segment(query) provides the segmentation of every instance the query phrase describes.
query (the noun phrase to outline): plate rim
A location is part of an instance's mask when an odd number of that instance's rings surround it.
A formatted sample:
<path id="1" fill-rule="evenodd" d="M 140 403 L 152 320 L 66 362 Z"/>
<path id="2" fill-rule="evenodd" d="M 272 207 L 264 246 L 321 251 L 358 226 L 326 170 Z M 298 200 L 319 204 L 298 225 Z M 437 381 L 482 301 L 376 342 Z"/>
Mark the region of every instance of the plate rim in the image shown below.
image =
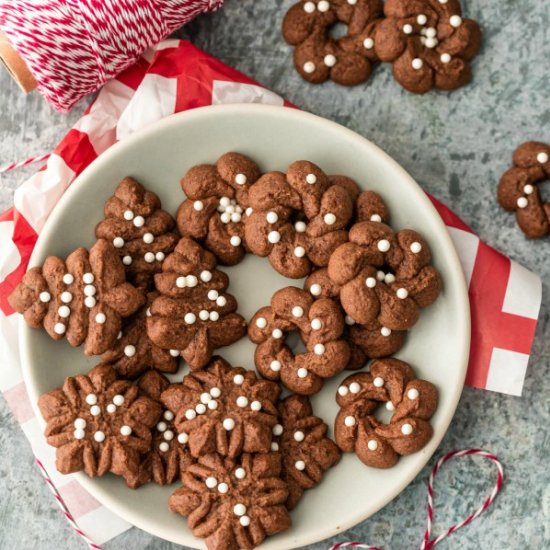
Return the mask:
<path id="1" fill-rule="evenodd" d="M 65 210 L 64 205 L 80 190 L 79 182 L 126 149 L 131 149 L 134 143 L 144 139 L 170 126 L 184 124 L 191 119 L 213 116 L 220 112 L 238 114 L 244 111 L 244 115 L 277 112 L 282 116 L 300 119 L 306 119 L 346 135 L 360 147 L 369 149 L 369 154 L 378 156 L 400 174 L 402 182 L 412 189 L 420 202 L 432 212 L 435 223 L 440 226 L 438 238 L 443 240 L 451 261 L 450 269 L 458 280 L 453 282 L 460 297 L 457 313 L 457 338 L 462 341 L 461 356 L 456 362 L 461 368 L 460 382 L 449 400 L 450 404 L 441 422 L 443 426 L 440 433 L 434 434 L 429 444 L 432 450 L 426 453 L 421 465 L 410 470 L 387 496 L 377 510 L 357 514 L 336 526 L 328 526 L 289 541 L 288 550 L 305 545 L 316 543 L 344 532 L 372 516 L 401 494 L 428 463 L 447 432 L 456 412 L 464 385 L 469 360 L 471 332 L 471 314 L 466 281 L 456 248 L 444 222 L 426 193 L 411 175 L 385 151 L 365 137 L 336 122 L 308 112 L 284 106 L 260 104 L 225 104 L 199 107 L 167 116 L 142 128 L 123 140 L 114 144 L 92 161 L 73 181 L 53 208 L 43 226 L 33 249 L 27 269 L 39 263 L 38 257 L 42 256 L 41 241 L 48 240 L 49 227 L 55 225 Z M 128 523 L 164 540 L 179 543 L 162 533 L 150 519 L 141 517 L 137 523 L 129 506 L 122 506 L 83 472 L 68 474 L 75 479 L 99 502 Z M 46 424 L 38 408 L 37 400 L 40 395 L 34 383 L 27 351 L 32 341 L 32 331 L 20 316 L 18 323 L 18 343 L 22 373 L 34 413 L 42 430 Z M 198 544 L 204 542 L 194 537 Z"/>

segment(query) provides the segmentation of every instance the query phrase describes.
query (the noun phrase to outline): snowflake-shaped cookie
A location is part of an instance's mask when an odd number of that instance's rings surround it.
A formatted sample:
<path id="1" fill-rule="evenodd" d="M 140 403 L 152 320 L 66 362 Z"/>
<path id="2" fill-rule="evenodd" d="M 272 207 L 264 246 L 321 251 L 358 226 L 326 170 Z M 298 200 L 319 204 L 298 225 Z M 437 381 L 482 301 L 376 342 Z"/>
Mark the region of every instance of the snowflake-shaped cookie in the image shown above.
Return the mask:
<path id="1" fill-rule="evenodd" d="M 282 479 L 287 482 L 289 489 L 289 495 L 286 505 L 289 510 L 294 509 L 305 490 L 313 487 L 320 483 L 325 472 L 338 463 L 341 453 L 336 444 L 327 437 L 327 426 L 321 418 L 314 416 L 311 405 L 307 397 L 296 395 L 290 395 L 279 404 L 280 422 L 273 428 L 274 438 L 272 449 L 281 453 L 283 464 Z"/>
<path id="2" fill-rule="evenodd" d="M 151 447 L 151 429 L 158 421 L 162 408 L 158 403 L 145 396 L 139 396 L 139 388 L 130 381 L 117 380 L 116 372 L 109 365 L 98 365 L 86 375 L 78 375 L 66 379 L 62 387 L 41 396 L 38 405 L 46 423 L 45 435 L 49 444 L 56 448 L 56 467 L 63 475 L 83 470 L 91 477 L 102 476 L 109 471 L 124 478 L 129 487 L 135 487 L 141 484 L 140 464 L 142 455 L 148 453 Z"/>
<path id="3" fill-rule="evenodd" d="M 170 411 L 175 414 L 175 425 L 179 433 L 187 434 L 190 452 L 195 458 L 214 452 L 234 458 L 243 452 L 266 452 L 270 450 L 272 439 L 272 429 L 277 423 L 277 410 L 276 405 L 280 392 L 280 387 L 273 382 L 257 379 L 255 373 L 239 367 L 234 368 L 221 358 L 215 358 L 204 371 L 198 371 L 185 376 L 181 384 L 174 384 L 161 394 L 161 400 Z"/>
<path id="4" fill-rule="evenodd" d="M 288 494 L 287 484 L 280 478 L 281 468 L 280 455 L 275 453 L 243 454 L 237 460 L 225 459 L 215 454 L 207 455 L 199 459 L 198 463 L 191 465 L 183 475 L 183 486 L 172 494 L 169 501 L 170 510 L 188 518 L 188 524 L 194 535 L 205 538 L 208 550 L 228 550 L 251 549 L 257 546 L 268 536 L 285 531 L 291 526 L 291 520 L 285 505 Z"/>

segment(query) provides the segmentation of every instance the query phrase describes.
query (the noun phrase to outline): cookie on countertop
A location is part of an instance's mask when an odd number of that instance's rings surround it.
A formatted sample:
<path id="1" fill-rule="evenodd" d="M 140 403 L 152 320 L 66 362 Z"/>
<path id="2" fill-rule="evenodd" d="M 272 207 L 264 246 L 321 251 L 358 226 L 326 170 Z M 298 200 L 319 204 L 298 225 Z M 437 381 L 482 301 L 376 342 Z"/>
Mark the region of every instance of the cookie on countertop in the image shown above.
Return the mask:
<path id="1" fill-rule="evenodd" d="M 246 323 L 243 317 L 236 313 L 237 303 L 234 297 L 226 292 L 229 282 L 228 276 L 216 268 L 216 259 L 213 253 L 205 250 L 191 238 L 183 237 L 179 242 L 174 251 L 163 263 L 163 271 L 155 275 L 155 284 L 160 296 L 155 299 L 150 307 L 150 314 L 147 318 L 147 332 L 150 339 L 156 346 L 166 350 L 179 351 L 192 370 L 200 369 L 209 362 L 215 349 L 232 344 L 246 334 Z"/>
<path id="2" fill-rule="evenodd" d="M 162 262 L 167 255 L 172 252 L 178 241 L 178 237 L 173 231 L 175 223 L 171 215 L 161 209 L 161 201 L 155 193 L 149 191 L 133 178 L 126 177 L 117 187 L 114 193 L 107 201 L 104 208 L 104 219 L 95 228 L 96 237 L 108 240 L 116 248 L 125 268 L 128 280 L 139 287 L 149 288 L 152 283 L 153 275 L 161 270 Z"/>
<path id="3" fill-rule="evenodd" d="M 242 154 L 231 152 L 221 156 L 215 165 L 204 164 L 192 167 L 181 180 L 181 186 L 187 198 L 180 206 L 177 213 L 177 224 L 181 235 L 191 237 L 198 241 L 208 250 L 214 253 L 223 265 L 234 265 L 240 262 L 245 255 L 243 222 L 249 205 L 248 193 L 251 186 L 260 176 L 260 170 L 255 162 Z"/>
<path id="4" fill-rule="evenodd" d="M 279 172 L 270 172 L 265 174 L 250 188 L 249 199 L 252 210 L 245 223 L 245 240 L 248 248 L 253 254 L 268 258 L 274 269 L 286 277 L 300 278 L 309 274 L 314 266 L 326 266 L 333 251 L 340 245 L 346 242 L 348 237 L 347 229 L 354 212 L 354 200 L 357 195 L 358 186 L 349 178 L 345 179 L 345 185 L 340 185 L 338 179 L 334 180 L 314 164 L 308 161 L 296 161 L 289 166 L 286 174 Z"/>
<path id="5" fill-rule="evenodd" d="M 364 82 L 370 78 L 374 64 L 378 59 L 374 46 L 375 30 L 383 15 L 382 0 L 303 0 L 290 8 L 283 21 L 282 31 L 284 39 L 295 48 L 293 56 L 295 68 L 306 81 L 313 83 L 320 83 L 330 80 L 342 85 L 351 86 Z M 329 31 L 337 22 L 347 26 L 347 34 L 338 38 L 331 37 Z"/>
<path id="6" fill-rule="evenodd" d="M 355 452 L 361 461 L 368 466 L 379 468 L 389 468 L 397 463 L 399 456 L 411 454 L 423 448 L 431 438 L 433 433 L 429 420 L 436 410 L 438 402 L 438 392 L 435 386 L 428 381 L 417 379 L 412 368 L 405 362 L 395 359 L 383 359 L 372 362 L 369 372 L 356 373 L 346 378 L 338 389 L 336 400 L 341 408 L 335 420 L 335 441 L 343 452 Z M 376 418 L 375 412 L 382 403 L 393 415 L 387 425 Z"/>
<path id="7" fill-rule="evenodd" d="M 445 90 L 453 90 L 469 83 L 471 79 L 470 62 L 479 51 L 481 43 L 481 31 L 476 21 L 463 18 L 460 2 L 456 0 L 386 0 L 384 7 L 385 17 L 376 28 L 375 39 L 375 51 L 381 61 L 392 63 L 394 78 L 408 91 L 420 94 L 425 93 L 434 88 Z"/>
<path id="8" fill-rule="evenodd" d="M 179 433 L 174 424 L 175 415 L 169 410 L 162 406 L 162 412 L 157 423 L 152 429 L 152 443 L 150 451 L 142 457 L 140 468 L 143 479 L 150 480 L 160 485 L 168 485 L 181 478 L 185 470 L 192 464 L 196 462 L 189 451 L 187 434 Z M 154 400 L 160 404 L 160 397 L 163 391 L 170 387 L 170 383 L 168 379 L 157 371 L 148 371 L 139 379 L 138 386 L 142 393 Z"/>
<path id="9" fill-rule="evenodd" d="M 21 282 L 9 296 L 8 301 L 15 311 L 22 313 L 27 324 L 34 328 L 43 328 L 54 341 L 66 338 L 71 346 L 77 347 L 83 344 L 85 355 L 99 355 L 110 349 L 122 327 L 122 320 L 136 312 L 145 302 L 145 296 L 141 291 L 127 282 L 124 267 L 114 247 L 107 240 L 100 239 L 88 250 L 79 247 L 64 260 L 55 256 L 48 256 L 41 267 L 31 268 L 24 276 Z"/>
<path id="10" fill-rule="evenodd" d="M 314 487 L 320 483 L 325 472 L 339 462 L 341 455 L 339 448 L 327 435 L 328 426 L 321 418 L 314 416 L 309 399 L 304 396 L 290 395 L 279 403 L 280 423 L 273 428 L 274 438 L 272 450 L 281 452 L 282 458 L 282 473 L 281 478 L 288 484 L 289 494 L 286 505 L 289 510 L 295 509 L 304 491 Z"/>
<path id="11" fill-rule="evenodd" d="M 323 380 L 341 372 L 346 366 L 350 358 L 349 346 L 343 338 L 344 326 L 344 318 L 339 305 L 333 300 L 326 298 L 314 299 L 307 291 L 294 287 L 286 287 L 278 291 L 273 295 L 270 306 L 261 308 L 250 321 L 248 329 L 249 338 L 257 345 L 254 358 L 257 370 L 267 379 L 279 381 L 290 390 L 301 395 L 311 395 L 320 391 L 323 385 Z M 287 334 L 298 330 L 308 351 L 295 354 L 286 343 Z"/>
<path id="12" fill-rule="evenodd" d="M 173 384 L 162 393 L 161 401 L 175 416 L 174 423 L 179 434 L 188 434 L 188 445 L 192 456 L 197 457 L 214 452 L 234 458 L 243 453 L 264 453 L 270 451 L 272 439 L 272 429 L 277 423 L 277 410 L 276 405 L 281 391 L 278 385 L 269 381 L 258 379 L 255 373 L 239 367 L 233 367 L 220 357 L 215 357 L 206 370 L 193 372 L 184 377 L 181 384 Z"/>
<path id="13" fill-rule="evenodd" d="M 66 379 L 62 387 L 41 396 L 37 404 L 46 422 L 45 434 L 48 444 L 56 448 L 56 468 L 65 475 L 83 470 L 89 477 L 104 476 L 108 471 L 123 477 L 129 487 L 134 488 L 143 483 L 140 467 L 141 457 L 150 451 L 152 442 L 151 429 L 158 421 L 162 410 L 160 404 L 145 396 L 139 396 L 139 388 L 128 380 L 118 380 L 116 372 L 109 365 L 98 365 L 86 375 L 80 374 Z"/>
<path id="14" fill-rule="evenodd" d="M 544 202 L 538 187 L 539 183 L 550 179 L 550 145 L 544 143 L 531 141 L 520 145 L 513 154 L 513 166 L 502 177 L 498 186 L 497 197 L 500 204 L 503 208 L 515 212 L 518 225 L 529 239 L 542 238 L 550 234 L 550 202 Z"/>
<path id="15" fill-rule="evenodd" d="M 288 494 L 287 484 L 280 478 L 281 468 L 280 453 L 245 454 L 236 459 L 224 458 L 215 454 L 207 455 L 201 458 L 183 474 L 183 486 L 173 493 L 169 501 L 170 510 L 187 518 L 189 527 L 195 536 L 205 538 L 206 546 L 209 550 L 249 550 L 257 546 L 267 537 L 288 530 L 291 525 L 291 519 L 285 505 Z"/>

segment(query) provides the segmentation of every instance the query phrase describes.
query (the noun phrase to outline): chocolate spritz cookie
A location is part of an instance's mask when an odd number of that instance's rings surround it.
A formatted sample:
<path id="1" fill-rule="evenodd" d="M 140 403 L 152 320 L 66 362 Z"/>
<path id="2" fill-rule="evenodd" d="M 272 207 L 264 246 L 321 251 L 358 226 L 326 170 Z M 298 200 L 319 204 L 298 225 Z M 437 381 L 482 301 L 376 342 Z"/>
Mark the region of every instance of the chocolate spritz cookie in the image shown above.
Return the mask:
<path id="1" fill-rule="evenodd" d="M 306 80 L 312 83 L 321 83 L 329 79 L 339 84 L 350 86 L 364 82 L 371 76 L 373 65 L 378 59 L 374 45 L 375 30 L 383 15 L 382 0 L 303 0 L 290 8 L 283 21 L 283 36 L 288 43 L 294 46 L 294 64 L 299 74 Z M 337 22 L 347 26 L 347 33 L 339 38 L 330 37 L 329 31 Z"/>
<path id="2" fill-rule="evenodd" d="M 259 256 L 268 258 L 274 269 L 286 277 L 300 278 L 309 274 L 314 266 L 326 266 L 333 251 L 347 240 L 347 229 L 354 212 L 354 201 L 358 192 L 357 184 L 349 178 L 327 176 L 319 167 L 308 161 L 297 161 L 289 166 L 286 174 L 279 172 L 266 173 L 250 188 L 248 197 L 251 210 L 245 222 L 245 240 L 250 251 Z"/>
<path id="3" fill-rule="evenodd" d="M 538 142 L 528 142 L 519 146 L 513 154 L 513 166 L 503 175 L 498 186 L 497 198 L 501 206 L 507 210 L 515 212 L 518 225 L 528 238 L 542 238 L 550 234 L 550 202 L 542 200 L 538 184 L 550 179 L 550 145 Z"/>
<path id="4" fill-rule="evenodd" d="M 340 306 L 334 301 L 327 298 L 314 299 L 307 291 L 294 287 L 286 287 L 273 294 L 270 307 L 261 308 L 250 321 L 248 331 L 249 338 L 258 345 L 254 356 L 256 368 L 266 378 L 276 381 L 281 381 L 283 385 L 292 391 L 301 395 L 311 395 L 319 392 L 323 385 L 323 380 L 341 372 L 347 366 L 350 356 L 349 346 L 343 338 L 344 320 Z M 286 343 L 287 334 L 298 330 L 308 351 L 295 354 Z"/>
<path id="5" fill-rule="evenodd" d="M 216 257 L 190 238 L 185 237 L 180 240 L 173 253 L 167 257 L 163 264 L 163 271 L 155 275 L 155 284 L 160 296 L 154 300 L 150 307 L 150 314 L 147 318 L 147 333 L 153 343 L 162 349 L 171 350 L 172 356 L 177 356 L 179 352 L 192 370 L 199 369 L 205 366 L 211 358 L 215 349 L 232 344 L 246 333 L 246 323 L 243 317 L 236 313 L 237 303 L 234 297 L 226 292 L 229 282 L 228 275 L 216 269 Z"/>
<path id="6" fill-rule="evenodd" d="M 119 184 L 114 193 L 107 201 L 104 208 L 105 219 L 96 226 L 95 232 L 97 237 L 109 240 L 117 250 L 126 270 L 128 280 L 139 287 L 150 287 L 155 273 L 160 272 L 163 261 L 168 254 L 172 252 L 178 241 L 178 237 L 172 231 L 175 225 L 172 216 L 162 209 L 160 200 L 156 194 L 147 190 L 133 178 L 127 177 Z"/>
<path id="7" fill-rule="evenodd" d="M 286 505 L 290 511 L 295 508 L 305 490 L 313 488 L 321 482 L 325 472 L 339 462 L 341 453 L 338 447 L 327 435 L 328 427 L 321 418 L 314 416 L 311 405 L 307 397 L 296 395 L 290 395 L 279 403 L 280 423 L 273 428 L 274 438 L 272 449 L 281 453 L 282 457 L 282 471 L 281 478 L 288 484 L 289 494 Z"/>
<path id="8" fill-rule="evenodd" d="M 56 468 L 65 475 L 83 470 L 89 477 L 104 476 L 108 471 L 123 477 L 128 485 L 133 488 L 143 484 L 140 468 L 142 457 L 150 451 L 152 442 L 151 429 L 158 421 L 162 410 L 160 404 L 145 396 L 139 396 L 139 388 L 130 381 L 118 380 L 116 372 L 107 365 L 98 365 L 86 375 L 77 375 L 66 379 L 62 387 L 40 396 L 38 407 L 47 423 L 45 433 L 48 444 L 56 448 Z"/>
<path id="9" fill-rule="evenodd" d="M 142 292 L 127 282 L 124 267 L 114 247 L 107 240 L 99 239 L 89 251 L 83 248 L 76 249 L 64 260 L 55 256 L 48 256 L 42 266 L 31 268 L 24 276 L 22 281 L 9 296 L 8 301 L 15 311 L 22 313 L 27 324 L 34 328 L 44 328 L 50 337 L 57 341 L 65 337 L 70 345 L 77 347 L 83 344 L 85 355 L 100 355 L 112 347 L 122 327 L 122 319 L 131 315 L 145 303 L 145 297 Z"/>
<path id="10" fill-rule="evenodd" d="M 339 296 L 342 306 L 350 320 L 362 325 L 368 325 L 375 322 L 382 326 L 381 331 L 385 329 L 401 331 L 411 328 L 418 320 L 421 309 L 427 307 L 437 299 L 441 289 L 441 280 L 438 272 L 431 264 L 431 252 L 428 244 L 422 236 L 415 231 L 406 229 L 396 233 L 387 225 L 380 221 L 361 221 L 350 228 L 349 235 L 349 242 L 340 246 L 331 256 L 327 272 L 331 280 L 340 286 Z"/>
<path id="11" fill-rule="evenodd" d="M 459 0 L 386 0 L 384 7 L 385 18 L 376 26 L 375 41 L 375 52 L 381 61 L 392 63 L 394 77 L 404 88 L 413 93 L 426 93 L 434 87 L 443 90 L 453 90 L 469 83 L 471 79 L 470 61 L 478 53 L 481 43 L 481 32 L 478 24 L 473 20 L 463 18 Z"/>
<path id="12" fill-rule="evenodd" d="M 429 420 L 436 410 L 438 402 L 438 392 L 434 385 L 427 381 L 417 379 L 412 368 L 408 364 L 396 359 L 383 359 L 372 362 L 369 373 L 365 372 L 354 374 L 345 379 L 338 389 L 336 400 L 341 409 L 335 420 L 335 441 L 343 452 L 355 452 L 361 461 L 369 466 L 379 468 L 389 468 L 397 463 L 399 456 L 411 454 L 418 451 L 426 445 L 434 433 Z M 375 413 L 381 404 L 394 413 L 387 425 L 376 418 Z"/>
<path id="13" fill-rule="evenodd" d="M 101 355 L 101 359 L 111 365 L 122 378 L 135 379 L 148 369 L 153 369 L 166 373 L 174 373 L 178 370 L 179 356 L 179 351 L 162 349 L 154 344 L 147 335 L 146 319 L 150 314 L 150 306 L 159 293 L 150 291 L 147 295 L 147 303 L 136 313 L 131 317 L 125 320 L 116 340 L 110 349 Z"/>
<path id="14" fill-rule="evenodd" d="M 178 433 L 174 423 L 175 415 L 162 405 L 162 412 L 157 423 L 152 429 L 152 442 L 150 451 L 142 456 L 140 467 L 142 480 L 152 481 L 160 485 L 168 485 L 181 478 L 184 471 L 192 464 L 196 462 L 189 451 L 188 442 L 188 434 Z M 156 371 L 148 371 L 139 379 L 138 386 L 142 393 L 160 404 L 160 397 L 163 391 L 170 387 L 170 383 L 166 377 Z"/>
<path id="15" fill-rule="evenodd" d="M 260 170 L 256 163 L 244 155 L 229 152 L 220 157 L 215 165 L 202 164 L 191 168 L 182 179 L 181 186 L 187 198 L 180 206 L 177 215 L 178 228 L 182 236 L 189 236 L 202 243 L 204 247 L 214 253 L 223 265 L 234 265 L 241 261 L 246 253 L 243 244 L 244 230 L 243 223 L 249 204 L 248 194 L 251 186 L 260 177 Z"/>
<path id="16" fill-rule="evenodd" d="M 257 546 L 268 536 L 285 531 L 291 526 L 291 520 L 285 504 L 288 496 L 288 487 L 280 477 L 281 471 L 281 456 L 277 453 L 245 454 L 235 459 L 226 458 L 213 454 L 202 457 L 183 474 L 183 486 L 172 494 L 169 501 L 170 510 L 188 518 L 188 525 L 194 535 L 205 539 L 207 550 L 228 550 L 251 549 Z"/>
<path id="17" fill-rule="evenodd" d="M 369 358 L 377 358 L 390 356 L 396 353 L 404 344 L 407 331 L 391 329 L 382 325 L 378 319 L 374 319 L 370 322 L 365 324 L 359 324 L 347 313 L 344 317 L 345 324 L 344 337 L 350 348 L 350 358 L 345 369 L 356 370 L 363 367 L 367 362 Z M 323 297 L 330 298 L 339 302 L 340 291 L 341 287 L 329 277 L 327 268 L 322 268 L 315 271 L 306 279 L 304 287 L 315 298 Z M 381 271 L 376 275 L 378 279 L 382 284 L 387 276 L 390 281 L 391 276 Z"/>
<path id="18" fill-rule="evenodd" d="M 234 458 L 243 453 L 265 453 L 271 449 L 272 429 L 277 423 L 277 402 L 281 391 L 279 386 L 272 382 L 258 379 L 255 373 L 239 367 L 234 368 L 221 358 L 215 358 L 205 370 L 194 372 L 184 377 L 181 384 L 173 384 L 162 393 L 161 401 L 175 416 L 174 423 L 179 434 L 187 434 L 190 453 L 196 458 L 213 452 Z"/>

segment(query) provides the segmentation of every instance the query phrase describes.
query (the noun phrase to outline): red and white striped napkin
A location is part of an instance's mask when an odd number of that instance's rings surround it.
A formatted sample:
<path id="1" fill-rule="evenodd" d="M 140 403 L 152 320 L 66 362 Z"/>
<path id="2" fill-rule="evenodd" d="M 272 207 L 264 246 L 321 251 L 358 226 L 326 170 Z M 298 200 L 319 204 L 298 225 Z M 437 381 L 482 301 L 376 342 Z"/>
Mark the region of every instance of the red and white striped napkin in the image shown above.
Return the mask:
<path id="1" fill-rule="evenodd" d="M 22 278 L 34 246 L 48 216 L 64 192 L 78 175 L 96 158 L 112 145 L 148 124 L 174 113 L 211 104 L 234 103 L 264 103 L 291 106 L 288 102 L 247 77 L 201 51 L 188 42 L 173 40 L 164 42 L 144 55 L 138 63 L 107 84 L 79 121 L 69 132 L 53 153 L 44 168 L 17 189 L 13 207 L 0 216 L 0 388 L 9 406 L 30 441 L 36 456 L 40 459 L 82 530 L 100 544 L 131 527 L 103 507 L 71 477 L 58 474 L 54 466 L 54 451 L 47 446 L 31 407 L 22 378 L 18 354 L 16 318 L 7 301 L 7 297 Z M 472 318 L 472 342 L 469 367 L 466 382 L 470 386 L 515 395 L 521 394 L 541 301 L 541 283 L 540 278 L 482 242 L 452 211 L 432 197 L 432 201 L 447 226 L 457 248 L 468 283 Z"/>

